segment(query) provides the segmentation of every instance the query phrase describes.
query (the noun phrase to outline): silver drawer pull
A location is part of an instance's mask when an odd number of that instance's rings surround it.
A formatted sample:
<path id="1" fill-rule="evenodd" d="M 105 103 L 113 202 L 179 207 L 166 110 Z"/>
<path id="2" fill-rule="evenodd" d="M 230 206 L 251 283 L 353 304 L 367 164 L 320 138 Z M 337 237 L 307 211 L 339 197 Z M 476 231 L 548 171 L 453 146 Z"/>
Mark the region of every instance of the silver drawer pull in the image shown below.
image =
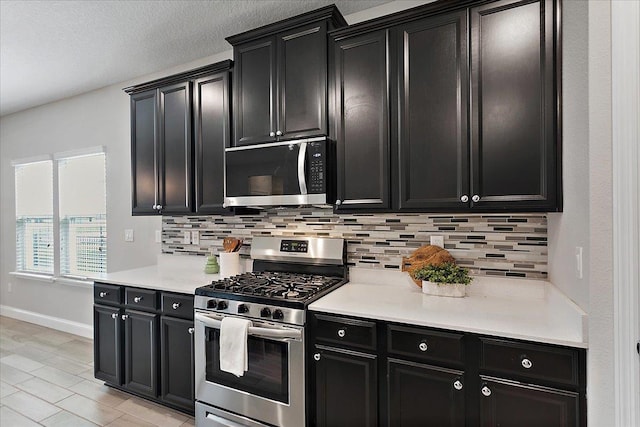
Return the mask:
<path id="1" fill-rule="evenodd" d="M 533 363 L 527 358 L 523 358 L 521 362 L 522 367 L 526 369 L 530 369 L 533 365 Z"/>
<path id="2" fill-rule="evenodd" d="M 135 296 L 137 297 L 134 297 L 134 301 L 135 303 L 139 303 L 142 299 L 143 298 L 139 296 Z"/>
<path id="3" fill-rule="evenodd" d="M 468 195 L 462 195 L 460 199 L 461 201 L 461 202 L 465 203 L 468 202 L 469 198 Z"/>
<path id="4" fill-rule="evenodd" d="M 463 386 L 462 382 L 458 380 L 457 380 L 453 383 L 453 387 L 457 390 L 462 390 Z"/>
<path id="5" fill-rule="evenodd" d="M 122 320 L 127 320 L 129 317 L 129 315 L 125 314 L 121 316 Z"/>
<path id="6" fill-rule="evenodd" d="M 102 298 L 106 297 L 108 294 L 108 292 L 101 292 L 100 291 L 99 296 Z"/>
<path id="7" fill-rule="evenodd" d="M 111 318 L 115 320 L 116 319 L 118 318 L 118 314 L 116 313 L 112 313 Z"/>
<path id="8" fill-rule="evenodd" d="M 341 338 L 343 338 L 346 334 L 346 333 L 345 329 L 340 329 L 337 331 L 337 335 Z"/>
<path id="9" fill-rule="evenodd" d="M 472 201 L 476 203 L 480 201 L 480 196 L 476 195 L 473 195 L 472 197 Z"/>
<path id="10" fill-rule="evenodd" d="M 320 354 L 321 353 L 315 353 L 313 357 L 315 361 L 319 361 L 321 357 Z"/>
<path id="11" fill-rule="evenodd" d="M 194 334 L 195 330 L 193 327 L 189 327 L 191 328 L 188 328 L 188 333 L 192 335 Z"/>
<path id="12" fill-rule="evenodd" d="M 427 343 L 426 342 L 422 342 L 418 344 L 418 349 L 423 352 L 427 351 L 428 347 Z"/>
<path id="13" fill-rule="evenodd" d="M 177 302 L 172 304 L 172 307 L 175 311 L 176 310 L 181 306 L 181 304 Z"/>
<path id="14" fill-rule="evenodd" d="M 491 395 L 491 391 L 487 386 L 483 386 L 481 390 L 482 394 L 487 397 L 489 397 Z"/>

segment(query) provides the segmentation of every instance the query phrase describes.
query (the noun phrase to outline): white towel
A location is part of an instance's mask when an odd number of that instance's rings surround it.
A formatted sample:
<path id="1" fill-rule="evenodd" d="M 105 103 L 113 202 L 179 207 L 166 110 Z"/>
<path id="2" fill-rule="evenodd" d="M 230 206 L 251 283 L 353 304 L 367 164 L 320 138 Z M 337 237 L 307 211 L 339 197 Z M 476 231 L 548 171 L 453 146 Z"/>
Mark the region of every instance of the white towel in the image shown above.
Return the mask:
<path id="1" fill-rule="evenodd" d="M 220 329 L 220 370 L 228 372 L 240 377 L 248 370 L 248 358 L 247 343 L 248 329 L 253 323 L 249 320 L 232 317 L 223 317 Z"/>

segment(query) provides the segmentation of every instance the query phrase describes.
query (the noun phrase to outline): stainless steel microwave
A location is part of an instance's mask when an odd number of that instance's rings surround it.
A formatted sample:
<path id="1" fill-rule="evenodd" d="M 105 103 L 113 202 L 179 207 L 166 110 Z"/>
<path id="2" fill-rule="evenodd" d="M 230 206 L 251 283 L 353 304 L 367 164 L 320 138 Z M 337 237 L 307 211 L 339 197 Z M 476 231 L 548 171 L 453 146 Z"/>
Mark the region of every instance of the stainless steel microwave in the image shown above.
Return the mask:
<path id="1" fill-rule="evenodd" d="M 325 137 L 227 148 L 225 152 L 225 206 L 251 206 L 256 207 L 298 205 L 325 205 L 334 203 L 334 174 L 335 150 L 330 140 Z"/>

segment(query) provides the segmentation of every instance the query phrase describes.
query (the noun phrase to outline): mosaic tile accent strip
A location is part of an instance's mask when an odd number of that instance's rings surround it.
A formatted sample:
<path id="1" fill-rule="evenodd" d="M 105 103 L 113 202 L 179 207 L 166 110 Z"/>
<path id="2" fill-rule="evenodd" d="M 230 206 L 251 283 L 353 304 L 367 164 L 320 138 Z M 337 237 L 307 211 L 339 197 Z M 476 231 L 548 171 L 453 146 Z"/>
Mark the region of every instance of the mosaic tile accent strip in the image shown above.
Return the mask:
<path id="1" fill-rule="evenodd" d="M 518 277 L 536 279 L 547 279 L 547 217 L 543 214 L 470 215 L 420 214 L 359 214 L 335 215 L 332 210 L 316 208 L 302 209 L 269 209 L 255 215 L 223 216 L 163 216 L 162 233 L 163 238 L 162 251 L 167 254 L 204 256 L 222 250 L 222 238 L 229 236 L 243 238 L 245 243 L 240 252 L 242 257 L 248 258 L 251 239 L 255 235 L 337 237 L 347 240 L 347 257 L 349 266 L 376 268 L 400 269 L 402 257 L 410 256 L 415 249 L 429 243 L 431 235 L 444 235 L 445 247 L 456 259 L 458 264 L 469 267 L 475 275 Z M 183 231 L 200 230 L 200 240 L 198 245 L 182 244 Z"/>

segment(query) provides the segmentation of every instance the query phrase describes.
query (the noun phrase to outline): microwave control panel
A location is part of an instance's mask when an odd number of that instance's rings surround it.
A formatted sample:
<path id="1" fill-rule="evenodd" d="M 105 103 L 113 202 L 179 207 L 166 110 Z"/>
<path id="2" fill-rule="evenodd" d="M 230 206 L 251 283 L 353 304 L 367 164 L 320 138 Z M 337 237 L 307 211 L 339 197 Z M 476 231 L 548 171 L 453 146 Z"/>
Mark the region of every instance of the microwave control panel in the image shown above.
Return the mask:
<path id="1" fill-rule="evenodd" d="M 308 170 L 308 193 L 313 194 L 324 194 L 326 185 L 325 181 L 326 173 L 326 147 L 325 143 L 316 142 L 308 144 L 307 151 L 309 169 Z"/>

